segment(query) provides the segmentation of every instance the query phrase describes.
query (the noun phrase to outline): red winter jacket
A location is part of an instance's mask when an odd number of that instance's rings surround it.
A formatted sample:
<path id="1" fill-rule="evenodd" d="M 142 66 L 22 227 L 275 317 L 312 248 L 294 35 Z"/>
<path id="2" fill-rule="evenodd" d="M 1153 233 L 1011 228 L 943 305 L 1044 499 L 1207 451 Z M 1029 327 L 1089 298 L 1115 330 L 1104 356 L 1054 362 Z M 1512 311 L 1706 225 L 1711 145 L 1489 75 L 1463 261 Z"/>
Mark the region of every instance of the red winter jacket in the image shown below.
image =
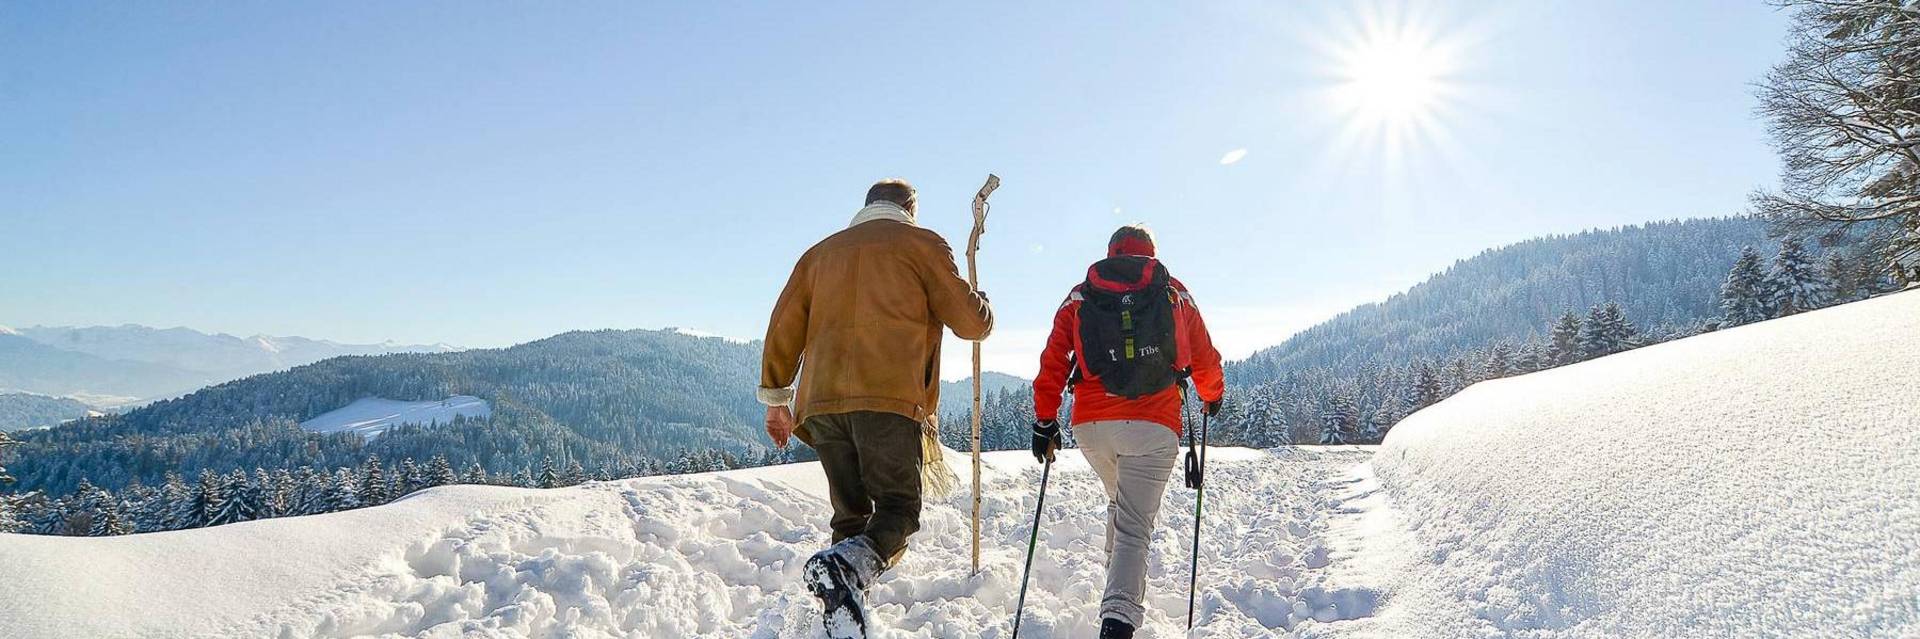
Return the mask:
<path id="1" fill-rule="evenodd" d="M 1084 283 L 1075 287 L 1056 313 L 1051 334 L 1041 358 L 1039 376 L 1033 381 L 1036 418 L 1043 420 L 1057 419 L 1072 365 L 1080 368 L 1080 378 L 1074 386 L 1075 404 L 1071 419 L 1073 425 L 1112 420 L 1144 420 L 1166 425 L 1179 437 L 1182 431 L 1180 390 L 1177 385 L 1145 397 L 1129 399 L 1107 393 L 1098 379 L 1090 374 L 1083 363 L 1070 364 L 1070 356 L 1080 351 L 1079 311 L 1083 300 Z M 1224 390 L 1221 356 L 1212 343 L 1202 317 L 1190 293 L 1178 279 L 1169 279 L 1179 295 L 1175 314 L 1178 368 L 1191 367 L 1194 387 L 1200 402 L 1219 401 Z"/>

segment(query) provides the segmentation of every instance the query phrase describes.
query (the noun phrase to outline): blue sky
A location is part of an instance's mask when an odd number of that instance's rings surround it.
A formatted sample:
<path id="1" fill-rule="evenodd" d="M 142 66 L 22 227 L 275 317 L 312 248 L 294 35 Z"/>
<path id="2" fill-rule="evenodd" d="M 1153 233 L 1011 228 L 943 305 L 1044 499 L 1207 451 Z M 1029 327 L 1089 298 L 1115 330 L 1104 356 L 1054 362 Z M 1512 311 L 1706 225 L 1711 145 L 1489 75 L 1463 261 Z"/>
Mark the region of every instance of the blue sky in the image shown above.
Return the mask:
<path id="1" fill-rule="evenodd" d="M 1748 86 L 1780 55 L 1785 18 L 1761 2 L 1613 2 L 1044 4 L 973 6 L 833 3 L 760 7 L 713 3 L 309 3 L 0 3 L 0 325 L 145 323 L 225 332 L 501 346 L 572 329 L 680 326 L 755 339 L 792 262 L 809 244 L 843 226 L 872 179 L 900 175 L 921 187 L 922 222 L 963 244 L 969 197 L 989 170 L 1003 176 L 981 258 L 982 282 L 1000 313 L 1000 331 L 987 342 L 987 368 L 1029 375 L 1053 309 L 1119 222 L 1146 221 L 1160 236 L 1162 258 L 1196 293 L 1226 353 L 1238 357 L 1358 303 L 1379 299 L 1480 250 L 1534 236 L 1659 219 L 1739 213 L 1749 190 L 1774 182 L 1775 167 Z M 945 364 L 951 378 L 967 365 L 956 347 Z"/>

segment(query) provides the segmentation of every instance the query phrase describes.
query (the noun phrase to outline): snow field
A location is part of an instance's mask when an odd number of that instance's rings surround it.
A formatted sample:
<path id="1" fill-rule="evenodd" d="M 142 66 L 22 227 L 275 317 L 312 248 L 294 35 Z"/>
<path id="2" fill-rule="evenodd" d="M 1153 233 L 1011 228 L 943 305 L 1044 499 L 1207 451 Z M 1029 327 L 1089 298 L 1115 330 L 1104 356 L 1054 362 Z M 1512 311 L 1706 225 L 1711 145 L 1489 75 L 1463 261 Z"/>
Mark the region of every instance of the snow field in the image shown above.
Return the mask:
<path id="1" fill-rule="evenodd" d="M 373 397 L 365 397 L 301 423 L 303 429 L 315 432 L 357 432 L 370 439 L 395 425 L 414 424 L 450 423 L 455 417 L 486 418 L 492 413 L 485 400 L 473 396 L 457 395 L 441 400 L 404 401 Z"/>
<path id="2" fill-rule="evenodd" d="M 591 484 L 577 488 L 530 492 L 557 496 L 521 508 L 481 513 L 385 555 L 336 583 L 304 593 L 285 593 L 292 604 L 269 609 L 215 634 L 293 638 L 369 636 L 444 637 L 748 637 L 762 639 L 820 637 L 818 605 L 800 583 L 800 569 L 810 555 L 827 544 L 829 510 L 815 464 L 798 464 L 774 468 Z M 1324 582 L 1331 551 L 1323 537 L 1331 507 L 1321 485 L 1365 459 L 1366 451 L 1352 449 L 1260 451 L 1213 449 L 1202 555 L 1198 637 L 1268 637 L 1372 613 L 1378 596 L 1365 588 L 1328 588 Z M 868 595 L 874 637 L 1008 637 L 1040 467 L 1025 453 L 990 453 L 984 493 L 982 574 L 969 575 L 968 497 L 964 490 L 931 503 L 905 560 L 876 583 Z M 1104 494 L 1083 461 L 1070 451 L 1056 464 L 1022 630 L 1022 637 L 1093 637 L 1104 580 Z M 1146 638 L 1184 636 L 1193 493 L 1176 483 L 1169 489 L 1151 558 Z"/>
<path id="3" fill-rule="evenodd" d="M 1357 544 L 1379 570 L 1370 581 L 1392 589 L 1396 598 L 1375 618 L 1346 628 L 1352 635 L 1415 637 L 1920 637 L 1920 392 L 1920 293 L 1903 293 L 1667 343 L 1558 369 L 1480 384 L 1397 425 L 1371 464 L 1386 499 L 1363 499 L 1377 515 L 1400 523 L 1412 543 L 1388 544 L 1376 535 Z"/>

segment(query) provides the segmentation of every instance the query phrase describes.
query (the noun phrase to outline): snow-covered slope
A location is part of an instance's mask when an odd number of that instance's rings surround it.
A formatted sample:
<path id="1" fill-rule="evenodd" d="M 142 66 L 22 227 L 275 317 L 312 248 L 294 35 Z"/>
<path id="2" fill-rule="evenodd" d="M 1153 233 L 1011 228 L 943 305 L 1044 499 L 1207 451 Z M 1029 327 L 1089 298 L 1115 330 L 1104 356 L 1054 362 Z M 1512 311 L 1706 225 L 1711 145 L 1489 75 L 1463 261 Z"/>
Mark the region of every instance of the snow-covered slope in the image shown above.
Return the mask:
<path id="1" fill-rule="evenodd" d="M 394 425 L 415 424 L 451 423 L 455 417 L 484 418 L 491 415 L 490 406 L 483 400 L 474 396 L 459 395 L 440 400 L 404 401 L 373 397 L 362 398 L 342 407 L 315 417 L 301 423 L 303 429 L 316 432 L 356 432 L 370 438 L 382 433 Z"/>
<path id="2" fill-rule="evenodd" d="M 1348 625 L 1349 634 L 1402 637 L 1920 637 L 1920 343 L 1920 292 L 1909 292 L 1673 342 L 1536 374 L 1480 384 L 1399 424 L 1372 463 L 1384 492 L 1371 500 L 1410 534 L 1372 536 L 1354 543 L 1356 553 L 1370 556 L 1379 585 L 1395 593 L 1377 618 Z"/>
<path id="3" fill-rule="evenodd" d="M 797 582 L 801 563 L 828 540 L 824 482 L 815 463 L 761 469 L 604 483 L 547 491 L 478 487 L 432 489 L 387 506 L 321 516 L 260 521 L 200 530 L 94 539 L 0 536 L 0 611 L 10 637 L 260 637 L 428 636 L 818 638 L 816 604 Z M 1315 615 L 1328 619 L 1364 615 L 1378 597 L 1372 590 L 1324 588 L 1326 506 L 1320 482 L 1365 459 L 1365 451 L 1345 448 L 1267 452 L 1216 448 L 1202 556 L 1202 619 L 1209 637 L 1255 637 Z M 1011 452 L 988 455 L 982 574 L 969 575 L 965 493 L 929 501 L 924 524 L 904 562 L 877 582 L 871 598 L 881 637 L 1006 637 L 1039 474 L 1029 455 Z M 1089 637 L 1095 627 L 1102 576 L 1103 496 L 1084 462 L 1069 452 L 1054 472 L 1022 637 Z M 1176 486 L 1169 491 L 1162 527 L 1154 545 L 1147 637 L 1173 637 L 1183 625 L 1193 492 Z"/>

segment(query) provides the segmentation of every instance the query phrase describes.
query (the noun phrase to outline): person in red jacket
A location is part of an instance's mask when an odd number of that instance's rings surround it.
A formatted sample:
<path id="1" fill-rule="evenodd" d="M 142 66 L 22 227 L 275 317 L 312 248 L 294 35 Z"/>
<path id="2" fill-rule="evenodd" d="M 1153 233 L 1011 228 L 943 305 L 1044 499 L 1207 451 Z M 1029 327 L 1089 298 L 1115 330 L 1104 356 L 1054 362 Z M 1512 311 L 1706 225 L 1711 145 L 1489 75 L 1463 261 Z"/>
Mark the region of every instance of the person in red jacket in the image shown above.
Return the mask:
<path id="1" fill-rule="evenodd" d="M 1108 498 L 1108 576 L 1101 609 L 1101 639 L 1128 639 L 1142 622 L 1148 545 L 1162 499 L 1178 455 L 1185 382 L 1189 377 L 1207 415 L 1217 413 L 1224 390 L 1221 360 L 1190 292 L 1156 260 L 1151 232 L 1139 224 L 1120 227 L 1110 238 L 1108 257 L 1089 267 L 1087 280 L 1073 289 L 1057 312 L 1034 385 L 1035 415 L 1033 450 L 1038 460 L 1050 461 L 1063 440 L 1058 417 L 1065 391 L 1075 395 L 1070 419 L 1078 446 L 1103 484 Z"/>

